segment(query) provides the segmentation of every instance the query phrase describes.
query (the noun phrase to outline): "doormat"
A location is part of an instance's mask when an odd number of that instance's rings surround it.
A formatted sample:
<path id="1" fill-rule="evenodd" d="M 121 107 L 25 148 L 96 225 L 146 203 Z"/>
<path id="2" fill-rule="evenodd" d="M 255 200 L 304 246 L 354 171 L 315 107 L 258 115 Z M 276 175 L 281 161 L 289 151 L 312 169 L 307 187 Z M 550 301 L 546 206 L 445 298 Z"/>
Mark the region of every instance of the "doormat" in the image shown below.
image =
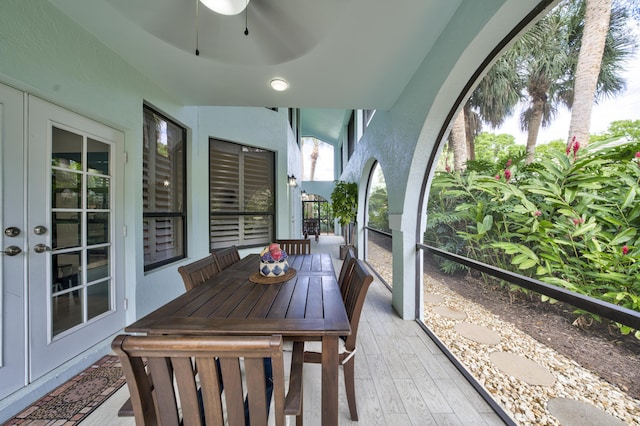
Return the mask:
<path id="1" fill-rule="evenodd" d="M 31 425 L 57 424 L 72 425 L 79 423 L 121 387 L 126 382 L 117 356 L 107 355 L 21 412 L 13 418 L 3 424 L 3 426 L 18 425 L 26 426 Z"/>

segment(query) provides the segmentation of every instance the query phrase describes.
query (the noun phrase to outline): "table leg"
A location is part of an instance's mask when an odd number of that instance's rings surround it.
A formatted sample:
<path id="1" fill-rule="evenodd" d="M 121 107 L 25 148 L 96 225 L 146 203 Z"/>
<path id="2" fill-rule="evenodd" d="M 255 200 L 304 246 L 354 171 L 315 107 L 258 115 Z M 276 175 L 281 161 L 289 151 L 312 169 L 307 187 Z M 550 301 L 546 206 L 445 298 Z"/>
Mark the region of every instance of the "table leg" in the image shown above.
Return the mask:
<path id="1" fill-rule="evenodd" d="M 322 426 L 334 426 L 338 425 L 338 336 L 323 336 L 322 341 Z"/>

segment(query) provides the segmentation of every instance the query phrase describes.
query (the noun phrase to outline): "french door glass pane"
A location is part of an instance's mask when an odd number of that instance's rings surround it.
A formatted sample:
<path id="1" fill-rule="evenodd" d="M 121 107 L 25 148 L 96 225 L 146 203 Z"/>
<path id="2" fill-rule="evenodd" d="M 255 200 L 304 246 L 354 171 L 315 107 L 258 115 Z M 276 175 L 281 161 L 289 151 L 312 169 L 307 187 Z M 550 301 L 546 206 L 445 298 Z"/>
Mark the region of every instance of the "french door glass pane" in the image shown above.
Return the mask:
<path id="1" fill-rule="evenodd" d="M 82 174 L 72 171 L 58 170 L 54 169 L 52 172 L 52 187 L 53 185 L 52 204 L 52 208 L 77 209 L 82 206 Z"/>
<path id="2" fill-rule="evenodd" d="M 80 230 L 81 218 L 81 213 L 75 212 L 54 212 L 52 215 L 52 249 L 62 249 L 66 248 L 77 247 L 81 245 L 81 234 Z"/>
<path id="3" fill-rule="evenodd" d="M 53 167 L 75 170 L 82 170 L 83 136 L 66 130 L 55 127 L 52 128 L 52 143 L 53 141 L 51 163 Z"/>
<path id="4" fill-rule="evenodd" d="M 87 250 L 87 282 L 90 283 L 110 276 L 110 270 L 109 247 L 105 246 L 106 247 L 95 248 Z"/>
<path id="5" fill-rule="evenodd" d="M 110 294 L 110 286 L 108 280 L 91 285 L 87 287 L 87 296 L 88 320 L 106 312 L 109 311 L 111 297 Z"/>
<path id="6" fill-rule="evenodd" d="M 87 138 L 87 169 L 88 173 L 94 174 L 109 175 L 109 169 L 110 145 L 88 138 Z"/>
<path id="7" fill-rule="evenodd" d="M 109 209 L 110 189 L 110 179 L 107 177 L 100 177 L 89 175 L 88 180 L 87 209 Z"/>

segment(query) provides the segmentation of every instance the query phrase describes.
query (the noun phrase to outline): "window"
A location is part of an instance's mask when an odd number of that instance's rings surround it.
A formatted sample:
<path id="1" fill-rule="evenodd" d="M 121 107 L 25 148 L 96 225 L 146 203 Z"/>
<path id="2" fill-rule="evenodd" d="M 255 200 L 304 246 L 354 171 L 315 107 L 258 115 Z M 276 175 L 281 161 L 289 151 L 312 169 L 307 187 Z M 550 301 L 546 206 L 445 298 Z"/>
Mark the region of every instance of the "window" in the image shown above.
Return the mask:
<path id="1" fill-rule="evenodd" d="M 186 194 L 186 154 L 185 149 L 186 129 L 144 105 L 143 132 L 143 200 L 144 268 L 147 271 L 186 257 L 186 212 L 185 208 Z"/>
<path id="2" fill-rule="evenodd" d="M 209 161 L 210 225 L 210 246 L 211 250 L 228 246 L 248 247 L 266 245 L 274 239 L 275 177 L 275 154 L 270 151 L 218 140 L 210 139 Z"/>
<path id="3" fill-rule="evenodd" d="M 363 128 L 369 127 L 368 126 L 376 111 L 377 110 L 371 109 L 364 109 L 366 110 L 362 110 L 363 118 Z"/>
<path id="4" fill-rule="evenodd" d="M 332 181 L 335 179 L 334 172 L 334 167 L 335 161 L 333 145 L 313 137 L 301 137 L 301 153 L 303 181 Z"/>
<path id="5" fill-rule="evenodd" d="M 348 123 L 347 138 L 347 159 L 350 159 L 354 152 L 355 146 L 357 140 L 356 121 L 356 116 L 355 112 L 352 112 L 350 119 Z"/>

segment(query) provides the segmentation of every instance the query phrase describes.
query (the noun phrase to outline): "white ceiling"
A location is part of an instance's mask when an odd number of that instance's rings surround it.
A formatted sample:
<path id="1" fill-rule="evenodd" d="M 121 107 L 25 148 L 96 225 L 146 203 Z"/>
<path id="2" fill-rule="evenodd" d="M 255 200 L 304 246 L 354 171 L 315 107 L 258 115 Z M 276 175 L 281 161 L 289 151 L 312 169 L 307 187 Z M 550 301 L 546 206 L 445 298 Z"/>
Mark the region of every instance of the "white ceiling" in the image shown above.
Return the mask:
<path id="1" fill-rule="evenodd" d="M 460 0 L 250 0 L 247 12 L 249 35 L 245 37 L 245 13 L 234 16 L 218 15 L 200 4 L 196 25 L 196 0 L 49 0 L 52 4 L 95 36 L 107 46 L 185 105 L 247 106 L 354 109 L 388 109 L 393 105 L 459 5 Z M 268 83 L 276 75 L 290 81 L 290 89 L 285 92 L 273 92 Z M 196 26 L 200 56 L 196 56 Z"/>

